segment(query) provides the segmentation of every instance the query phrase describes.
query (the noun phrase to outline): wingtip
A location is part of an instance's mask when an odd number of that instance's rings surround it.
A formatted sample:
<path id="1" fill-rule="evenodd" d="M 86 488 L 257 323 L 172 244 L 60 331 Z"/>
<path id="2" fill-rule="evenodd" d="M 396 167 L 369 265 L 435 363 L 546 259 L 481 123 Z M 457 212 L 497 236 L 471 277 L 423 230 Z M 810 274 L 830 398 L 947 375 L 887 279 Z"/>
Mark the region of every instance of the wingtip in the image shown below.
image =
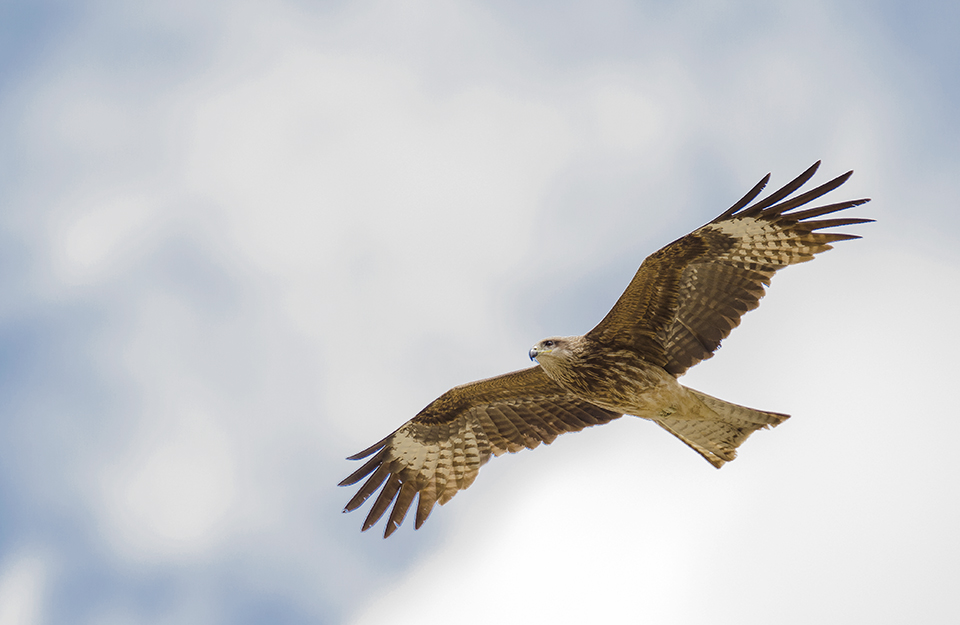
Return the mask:
<path id="1" fill-rule="evenodd" d="M 384 439 L 376 444 L 362 451 L 345 458 L 348 460 L 354 461 L 363 459 L 380 450 L 384 445 L 387 439 Z"/>
<path id="2" fill-rule="evenodd" d="M 803 179 L 803 185 L 808 180 L 813 177 L 818 170 L 822 163 L 822 160 L 817 160 L 801 174 L 798 177 L 798 179 Z"/>
<path id="3" fill-rule="evenodd" d="M 768 183 L 771 177 L 771 173 L 767 173 L 759 182 L 738 201 L 712 222 L 713 223 L 729 218 L 740 210 L 756 198 L 761 193 Z"/>

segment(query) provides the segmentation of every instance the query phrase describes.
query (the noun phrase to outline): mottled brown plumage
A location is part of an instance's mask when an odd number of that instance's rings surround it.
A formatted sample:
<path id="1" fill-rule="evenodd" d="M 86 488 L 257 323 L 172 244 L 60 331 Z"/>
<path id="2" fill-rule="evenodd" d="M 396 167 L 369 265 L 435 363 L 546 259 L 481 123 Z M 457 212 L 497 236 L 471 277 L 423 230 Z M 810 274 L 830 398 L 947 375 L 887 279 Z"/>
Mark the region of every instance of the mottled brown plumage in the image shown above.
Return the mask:
<path id="1" fill-rule="evenodd" d="M 445 393 L 396 431 L 376 444 L 350 458 L 355 460 L 374 455 L 353 474 L 341 482 L 342 486 L 353 484 L 373 473 L 347 505 L 345 511 L 355 510 L 382 485 L 386 484 L 363 524 L 364 531 L 373 525 L 383 514 L 402 485 L 406 485 L 409 499 L 399 498 L 388 520 L 385 536 L 393 532 L 403 519 L 415 493 L 419 493 L 416 527 L 422 526 L 436 501 L 442 505 L 473 482 L 481 466 L 493 455 L 535 448 L 542 442 L 552 443 L 559 434 L 581 430 L 588 426 L 605 423 L 622 416 L 583 401 L 548 378 L 539 366 L 456 387 Z"/>
<path id="2" fill-rule="evenodd" d="M 862 199 L 791 212 L 843 184 L 852 171 L 791 199 L 787 199 L 811 178 L 819 165 L 819 161 L 783 188 L 750 206 L 769 180 L 769 174 L 733 206 L 711 222 L 648 256 L 606 318 L 584 336 L 546 338 L 529 351 L 539 366 L 452 388 L 388 437 L 348 459 L 370 459 L 339 485 L 351 485 L 367 478 L 344 511 L 353 511 L 380 489 L 362 529 L 369 529 L 392 506 L 384 536 L 388 536 L 399 526 L 417 496 L 416 528 L 421 526 L 437 501 L 442 505 L 471 484 L 489 456 L 550 443 L 560 434 L 611 421 L 626 413 L 655 421 L 718 467 L 735 458 L 737 447 L 755 430 L 780 424 L 788 415 L 755 410 L 720 400 L 680 385 L 675 379 L 696 363 L 711 357 L 746 312 L 757 307 L 774 273 L 785 266 L 809 260 L 835 242 L 859 237 L 847 234 L 818 232 L 826 228 L 870 222 L 859 218 L 817 219 L 869 201 Z"/>

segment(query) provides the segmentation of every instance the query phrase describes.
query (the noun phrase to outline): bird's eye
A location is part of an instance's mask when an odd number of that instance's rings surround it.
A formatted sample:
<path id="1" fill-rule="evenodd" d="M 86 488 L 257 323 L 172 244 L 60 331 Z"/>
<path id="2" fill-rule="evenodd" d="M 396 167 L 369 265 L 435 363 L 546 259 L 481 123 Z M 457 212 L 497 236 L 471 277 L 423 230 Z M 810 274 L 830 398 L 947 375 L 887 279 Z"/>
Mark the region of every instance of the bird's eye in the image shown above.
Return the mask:
<path id="1" fill-rule="evenodd" d="M 544 346 L 550 348 L 548 347 L 553 347 L 555 343 L 551 340 L 548 340 L 544 342 Z"/>

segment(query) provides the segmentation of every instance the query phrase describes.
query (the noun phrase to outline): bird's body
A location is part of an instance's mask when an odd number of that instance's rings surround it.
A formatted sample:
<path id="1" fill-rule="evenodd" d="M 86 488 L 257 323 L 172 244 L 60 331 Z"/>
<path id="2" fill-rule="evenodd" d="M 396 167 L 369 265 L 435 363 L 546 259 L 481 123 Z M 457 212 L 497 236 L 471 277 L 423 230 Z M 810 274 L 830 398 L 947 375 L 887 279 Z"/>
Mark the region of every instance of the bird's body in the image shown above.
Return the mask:
<path id="1" fill-rule="evenodd" d="M 588 336 L 554 337 L 540 342 L 531 351 L 547 376 L 572 394 L 592 404 L 618 414 L 628 414 L 656 422 L 692 447 L 718 468 L 735 457 L 737 447 L 756 429 L 776 425 L 786 419 L 788 415 L 755 410 L 710 397 L 681 385 L 676 377 L 660 366 L 647 362 L 634 351 L 624 346 L 603 345 Z"/>
<path id="2" fill-rule="evenodd" d="M 843 184 L 852 171 L 792 199 L 786 199 L 814 174 L 819 162 L 777 192 L 749 206 L 766 184 L 769 174 L 740 201 L 711 222 L 648 256 L 608 315 L 586 335 L 543 339 L 529 351 L 538 366 L 452 388 L 388 437 L 349 459 L 371 458 L 340 485 L 350 485 L 367 478 L 344 511 L 354 510 L 381 488 L 362 529 L 367 530 L 393 505 L 384 535 L 388 536 L 398 527 L 417 496 L 416 527 L 420 527 L 436 503 L 444 504 L 474 481 L 480 466 L 492 456 L 552 442 L 560 434 L 607 422 L 626 414 L 652 420 L 685 442 L 717 468 L 736 457 L 736 450 L 755 430 L 780 424 L 788 415 L 757 410 L 717 399 L 681 385 L 676 379 L 690 367 L 711 356 L 745 313 L 756 307 L 776 270 L 811 259 L 837 241 L 858 238 L 854 235 L 816 232 L 821 229 L 872 221 L 858 218 L 817 219 L 868 201 L 858 200 L 790 212 Z"/>
<path id="3" fill-rule="evenodd" d="M 604 346 L 585 336 L 547 338 L 538 345 L 548 342 L 553 345 L 547 352 L 536 347 L 531 351 L 547 376 L 569 392 L 593 404 L 613 412 L 651 419 L 676 413 L 680 409 L 684 395 L 676 378 L 657 365 L 652 365 L 641 358 L 636 352 L 625 347 Z"/>

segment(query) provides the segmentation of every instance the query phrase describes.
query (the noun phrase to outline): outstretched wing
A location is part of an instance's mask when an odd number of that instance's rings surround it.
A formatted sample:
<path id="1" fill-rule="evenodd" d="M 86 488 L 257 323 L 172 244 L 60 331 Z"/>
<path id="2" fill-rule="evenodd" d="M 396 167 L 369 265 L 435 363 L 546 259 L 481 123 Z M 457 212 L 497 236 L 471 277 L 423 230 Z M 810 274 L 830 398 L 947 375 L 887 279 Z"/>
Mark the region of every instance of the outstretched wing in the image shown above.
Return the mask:
<path id="1" fill-rule="evenodd" d="M 831 249 L 831 242 L 860 238 L 856 235 L 817 232 L 825 228 L 869 222 L 873 220 L 856 218 L 812 219 L 866 203 L 869 199 L 860 199 L 790 212 L 839 187 L 850 177 L 852 171 L 791 199 L 786 199 L 811 178 L 819 166 L 819 161 L 778 191 L 748 207 L 769 181 L 769 174 L 737 203 L 711 222 L 654 253 L 645 260 L 624 293 L 604 319 L 587 336 L 605 343 L 626 344 L 637 350 L 650 362 L 661 366 L 674 375 L 680 375 L 690 367 L 712 356 L 722 340 L 738 325 L 743 314 L 757 307 L 774 273 L 785 266 L 811 260 L 815 254 Z"/>
<path id="2" fill-rule="evenodd" d="M 442 505 L 473 482 L 480 468 L 491 456 L 536 447 L 542 442 L 551 443 L 559 434 L 581 430 L 588 426 L 606 423 L 621 416 L 588 403 L 567 392 L 545 375 L 539 366 L 456 387 L 441 396 L 396 431 L 376 444 L 347 459 L 358 460 L 373 455 L 362 467 L 341 482 L 341 486 L 352 485 L 369 476 L 358 492 L 348 503 L 344 512 L 355 510 L 378 489 L 383 486 L 363 525 L 364 531 L 374 525 L 395 500 L 384 534 L 388 536 L 399 527 L 414 499 L 418 495 L 416 529 L 423 524 L 437 501 Z"/>

